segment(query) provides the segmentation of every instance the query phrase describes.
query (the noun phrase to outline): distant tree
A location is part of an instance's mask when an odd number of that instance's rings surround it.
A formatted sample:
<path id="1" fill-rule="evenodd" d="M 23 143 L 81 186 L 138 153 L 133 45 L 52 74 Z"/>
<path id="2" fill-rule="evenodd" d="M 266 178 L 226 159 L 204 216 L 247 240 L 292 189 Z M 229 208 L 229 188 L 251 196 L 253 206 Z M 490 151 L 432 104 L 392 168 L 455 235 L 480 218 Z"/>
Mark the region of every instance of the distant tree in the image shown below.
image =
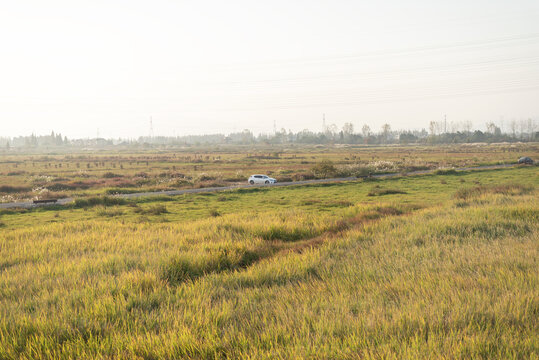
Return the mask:
<path id="1" fill-rule="evenodd" d="M 344 124 L 342 130 L 344 134 L 348 136 L 353 134 L 354 132 L 354 127 L 352 123 L 348 123 L 348 122 Z"/>
<path id="2" fill-rule="evenodd" d="M 535 130 L 536 126 L 535 122 L 530 118 L 527 121 L 527 129 L 530 141 L 533 140 L 533 134 Z"/>
<path id="3" fill-rule="evenodd" d="M 404 132 L 399 135 L 399 142 L 402 144 L 406 144 L 415 142 L 419 139 L 413 133 L 409 132 Z"/>
<path id="4" fill-rule="evenodd" d="M 371 130 L 369 126 L 366 124 L 364 124 L 362 128 L 362 134 L 364 138 L 368 138 L 371 134 Z"/>
<path id="5" fill-rule="evenodd" d="M 338 128 L 336 124 L 332 124 L 327 127 L 327 132 L 329 132 L 333 137 L 337 132 Z"/>
<path id="6" fill-rule="evenodd" d="M 436 128 L 437 130 L 436 122 L 434 121 L 430 121 L 429 126 L 429 131 L 431 136 L 435 136 L 436 134 Z"/>
<path id="7" fill-rule="evenodd" d="M 383 140 L 384 142 L 388 142 L 390 137 L 391 129 L 390 125 L 386 123 L 387 124 L 382 125 L 382 134 Z"/>
<path id="8" fill-rule="evenodd" d="M 520 132 L 520 138 L 523 139 L 524 139 L 524 137 L 526 126 L 526 121 L 521 119 L 519 122 Z"/>
<path id="9" fill-rule="evenodd" d="M 468 120 L 464 122 L 464 127 L 466 131 L 466 132 L 470 133 L 472 129 L 473 125 L 471 121 Z"/>
<path id="10" fill-rule="evenodd" d="M 517 124 L 515 119 L 512 119 L 510 123 L 511 133 L 512 131 L 512 137 L 515 138 L 516 138 L 516 132 Z"/>
<path id="11" fill-rule="evenodd" d="M 487 132 L 491 134 L 494 134 L 495 133 L 496 125 L 492 122 L 490 122 L 486 124 Z"/>

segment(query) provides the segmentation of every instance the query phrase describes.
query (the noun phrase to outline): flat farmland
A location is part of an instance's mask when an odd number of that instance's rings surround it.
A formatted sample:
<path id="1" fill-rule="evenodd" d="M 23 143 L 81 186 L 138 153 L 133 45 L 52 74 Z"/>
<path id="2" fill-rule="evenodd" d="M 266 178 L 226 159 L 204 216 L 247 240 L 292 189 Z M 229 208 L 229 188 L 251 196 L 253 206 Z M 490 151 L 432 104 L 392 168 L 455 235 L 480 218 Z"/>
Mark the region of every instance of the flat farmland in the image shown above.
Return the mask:
<path id="1" fill-rule="evenodd" d="M 523 144 L 482 144 L 431 146 L 391 146 L 387 147 L 361 146 L 300 146 L 296 145 L 276 147 L 252 146 L 222 146 L 208 149 L 195 147 L 109 151 L 105 150 L 53 154 L 8 152 L 0 158 L 0 202 L 7 202 L 47 198 L 82 197 L 128 193 L 232 185 L 245 182 L 248 176 L 255 173 L 267 174 L 281 181 L 290 181 L 319 178 L 356 176 L 373 173 L 404 172 L 417 170 L 514 163 L 522 155 L 538 158 L 539 146 L 533 143 Z"/>

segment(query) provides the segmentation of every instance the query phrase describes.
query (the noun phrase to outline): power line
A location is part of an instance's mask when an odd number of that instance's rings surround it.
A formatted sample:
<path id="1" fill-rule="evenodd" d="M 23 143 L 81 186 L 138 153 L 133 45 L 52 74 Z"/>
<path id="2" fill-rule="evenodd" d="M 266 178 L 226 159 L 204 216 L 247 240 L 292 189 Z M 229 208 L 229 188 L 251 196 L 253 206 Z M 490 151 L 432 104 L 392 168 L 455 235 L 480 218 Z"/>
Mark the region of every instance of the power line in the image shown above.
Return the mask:
<path id="1" fill-rule="evenodd" d="M 291 59 L 278 61 L 273 61 L 251 65 L 249 64 L 238 64 L 242 70 L 246 68 L 253 68 L 267 66 L 276 66 L 280 67 L 288 65 L 292 66 L 318 63 L 331 62 L 354 61 L 363 59 L 383 56 L 385 58 L 390 56 L 401 57 L 405 55 L 414 55 L 419 53 L 460 50 L 466 49 L 471 50 L 480 48 L 513 46 L 519 43 L 524 43 L 528 41 L 532 43 L 539 41 L 539 33 L 530 33 L 503 37 L 480 40 L 466 41 L 437 45 L 428 45 L 397 49 L 388 49 L 376 51 L 331 57 L 318 57 Z"/>

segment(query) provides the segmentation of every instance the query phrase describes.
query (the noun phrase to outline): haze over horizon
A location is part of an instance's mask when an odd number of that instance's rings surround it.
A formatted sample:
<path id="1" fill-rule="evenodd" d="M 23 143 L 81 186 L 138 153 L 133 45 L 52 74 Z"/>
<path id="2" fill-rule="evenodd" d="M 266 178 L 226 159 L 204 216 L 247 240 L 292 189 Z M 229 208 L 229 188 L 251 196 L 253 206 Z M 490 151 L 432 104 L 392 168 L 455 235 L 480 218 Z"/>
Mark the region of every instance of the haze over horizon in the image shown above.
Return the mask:
<path id="1" fill-rule="evenodd" d="M 364 123 L 377 130 L 386 122 L 394 128 L 426 129 L 430 120 L 441 121 L 446 114 L 448 122 L 472 121 L 475 127 L 483 128 L 486 122 L 493 121 L 505 128 L 512 119 L 539 119 L 539 2 L 530 0 L 510 1 L 425 1 L 402 2 L 310 1 L 234 2 L 110 1 L 22 0 L 0 4 L 0 30 L 2 34 L 0 64 L 0 137 L 49 133 L 53 130 L 71 138 L 100 136 L 108 138 L 129 138 L 148 134 L 151 116 L 155 135 L 173 135 L 227 133 L 247 128 L 256 133 L 270 133 L 275 126 L 296 131 L 304 129 L 321 130 L 324 112 L 327 124 L 352 122 L 358 131 Z"/>

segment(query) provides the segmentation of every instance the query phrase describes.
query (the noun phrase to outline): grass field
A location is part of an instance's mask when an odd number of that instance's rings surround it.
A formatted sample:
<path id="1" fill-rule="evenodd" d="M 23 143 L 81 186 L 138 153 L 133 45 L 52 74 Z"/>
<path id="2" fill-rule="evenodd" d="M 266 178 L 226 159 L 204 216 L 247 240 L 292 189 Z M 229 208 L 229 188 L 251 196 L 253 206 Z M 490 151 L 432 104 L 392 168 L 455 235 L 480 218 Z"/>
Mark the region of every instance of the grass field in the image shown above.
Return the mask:
<path id="1" fill-rule="evenodd" d="M 469 144 L 434 146 L 389 146 L 383 147 L 348 145 L 321 146 L 295 145 L 277 147 L 251 146 L 222 146 L 211 149 L 194 147 L 153 149 L 142 149 L 138 152 L 106 151 L 84 151 L 62 154 L 23 153 L 11 152 L 0 157 L 0 202 L 48 198 L 77 197 L 202 187 L 223 186 L 246 182 L 249 175 L 259 173 L 271 175 L 281 181 L 289 181 L 340 176 L 345 177 L 371 173 L 403 172 L 417 170 L 510 163 L 515 163 L 520 156 L 526 155 L 536 159 L 539 157 L 539 145 L 535 143 L 520 144 Z M 332 166 L 320 167 L 325 162 L 331 162 Z"/>
<path id="2" fill-rule="evenodd" d="M 24 210 L 5 210 L 0 213 L 0 359 L 68 358 L 79 359 L 112 358 L 136 359 L 303 358 L 539 358 L 539 175 L 539 167 L 520 168 L 281 188 L 261 188 L 97 204 L 83 203 L 65 207 Z"/>

